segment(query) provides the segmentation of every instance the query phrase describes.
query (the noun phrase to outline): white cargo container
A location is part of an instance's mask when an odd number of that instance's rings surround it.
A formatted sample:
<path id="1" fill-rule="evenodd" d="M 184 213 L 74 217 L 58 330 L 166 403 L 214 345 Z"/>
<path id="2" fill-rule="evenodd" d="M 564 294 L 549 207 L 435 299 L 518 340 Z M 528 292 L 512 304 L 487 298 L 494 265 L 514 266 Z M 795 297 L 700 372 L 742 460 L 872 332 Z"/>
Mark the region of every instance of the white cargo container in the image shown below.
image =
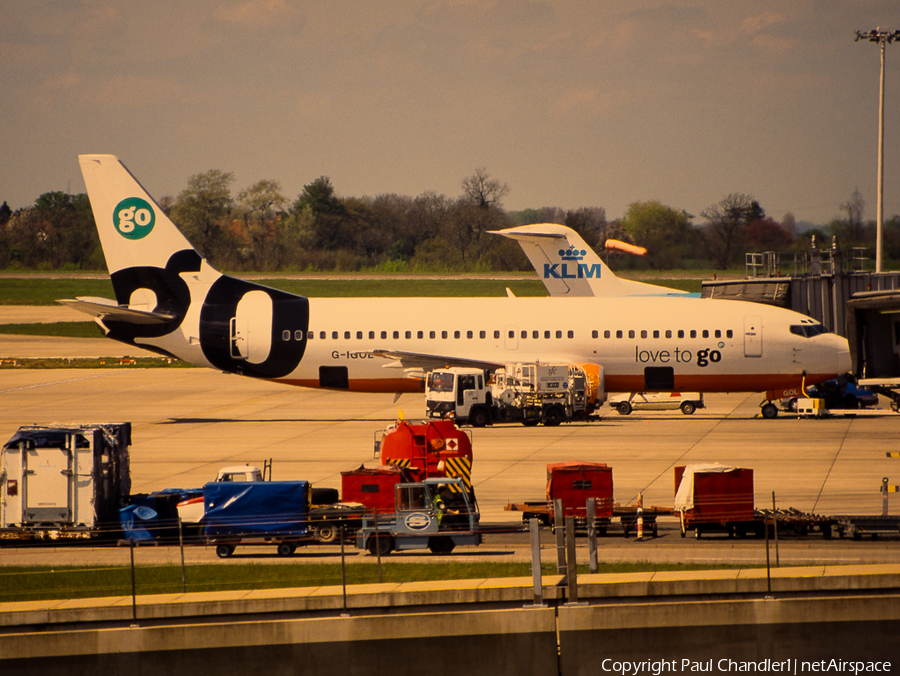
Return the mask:
<path id="1" fill-rule="evenodd" d="M 130 422 L 102 424 L 37 426 L 22 426 L 0 451 L 0 539 L 55 539 L 100 537 L 118 532 L 118 510 L 126 504 L 130 493 L 129 450 L 131 431 Z"/>

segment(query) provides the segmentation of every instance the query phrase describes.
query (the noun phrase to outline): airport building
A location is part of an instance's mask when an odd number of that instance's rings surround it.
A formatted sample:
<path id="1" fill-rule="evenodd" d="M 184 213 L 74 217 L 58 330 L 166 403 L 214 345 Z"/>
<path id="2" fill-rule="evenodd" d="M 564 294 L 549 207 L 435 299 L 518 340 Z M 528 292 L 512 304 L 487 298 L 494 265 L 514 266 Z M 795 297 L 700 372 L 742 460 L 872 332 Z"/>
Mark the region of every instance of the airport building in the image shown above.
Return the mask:
<path id="1" fill-rule="evenodd" d="M 747 300 L 787 308 L 815 318 L 834 333 L 848 338 L 853 364 L 853 374 L 860 378 L 900 378 L 900 272 L 872 272 L 865 269 L 868 261 L 863 248 L 841 250 L 833 239 L 831 249 L 818 249 L 814 237 L 809 251 L 793 253 L 764 252 L 746 254 L 746 278 L 741 280 L 716 280 L 702 282 L 702 297 Z"/>

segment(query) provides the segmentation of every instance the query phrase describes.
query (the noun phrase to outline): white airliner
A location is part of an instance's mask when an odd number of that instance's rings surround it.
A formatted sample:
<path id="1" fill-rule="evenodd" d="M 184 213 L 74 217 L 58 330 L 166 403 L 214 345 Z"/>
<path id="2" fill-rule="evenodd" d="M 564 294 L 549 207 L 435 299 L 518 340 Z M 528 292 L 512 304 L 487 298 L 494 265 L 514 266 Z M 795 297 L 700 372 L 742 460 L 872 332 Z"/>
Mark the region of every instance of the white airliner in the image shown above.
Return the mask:
<path id="1" fill-rule="evenodd" d="M 517 241 L 526 255 L 551 296 L 584 297 L 651 295 L 691 295 L 679 290 L 625 279 L 617 277 L 579 234 L 567 226 L 551 223 L 544 223 L 516 227 L 491 232 Z"/>
<path id="2" fill-rule="evenodd" d="M 92 316 L 108 337 L 202 366 L 298 386 L 390 393 L 421 391 L 423 381 L 408 374 L 443 366 L 479 366 L 491 371 L 504 363 L 518 361 L 593 363 L 600 365 L 605 392 L 688 390 L 706 392 L 768 392 L 768 398 L 847 372 L 851 366 L 847 340 L 827 332 L 818 321 L 785 309 L 747 302 L 654 295 L 518 298 L 305 298 L 221 274 L 208 264 L 116 157 L 109 155 L 81 155 L 79 159 L 117 300 L 86 298 L 63 302 Z"/>

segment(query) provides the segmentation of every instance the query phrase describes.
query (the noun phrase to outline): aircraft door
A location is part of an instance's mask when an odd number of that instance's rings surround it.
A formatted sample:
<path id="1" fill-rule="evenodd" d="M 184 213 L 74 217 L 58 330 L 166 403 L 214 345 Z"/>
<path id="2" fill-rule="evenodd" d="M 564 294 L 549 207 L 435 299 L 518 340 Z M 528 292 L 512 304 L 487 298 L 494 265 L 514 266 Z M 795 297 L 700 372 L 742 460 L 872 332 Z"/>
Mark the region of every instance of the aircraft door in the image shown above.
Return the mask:
<path id="1" fill-rule="evenodd" d="M 263 291 L 254 290 L 245 294 L 237 304 L 236 313 L 230 323 L 230 332 L 231 356 L 236 359 L 242 359 L 255 364 L 265 362 L 269 355 L 271 348 L 271 342 L 273 315 L 273 305 L 271 297 Z"/>
<path id="2" fill-rule="evenodd" d="M 518 331 L 516 326 L 506 326 L 504 329 L 505 335 L 504 333 L 505 347 L 509 350 L 516 350 L 518 347 Z"/>
<path id="3" fill-rule="evenodd" d="M 230 322 L 230 353 L 232 358 L 246 360 L 249 355 L 249 328 L 247 324 L 246 318 L 241 318 L 233 317 Z"/>
<path id="4" fill-rule="evenodd" d="M 674 380 L 674 367 L 645 367 L 644 372 L 644 377 L 645 381 L 644 388 L 647 391 L 671 391 L 675 389 Z"/>
<path id="5" fill-rule="evenodd" d="M 749 316 L 744 318 L 744 347 L 745 357 L 761 357 L 763 348 L 762 339 L 762 326 L 761 317 L 755 316 Z"/>
<path id="6" fill-rule="evenodd" d="M 24 492 L 25 498 L 25 508 L 24 519 L 25 523 L 38 523 L 46 521 L 69 521 L 71 517 L 69 502 L 70 495 L 69 478 L 72 474 L 68 452 L 64 449 L 46 448 L 48 449 L 28 449 L 25 454 L 25 474 L 29 476 Z"/>

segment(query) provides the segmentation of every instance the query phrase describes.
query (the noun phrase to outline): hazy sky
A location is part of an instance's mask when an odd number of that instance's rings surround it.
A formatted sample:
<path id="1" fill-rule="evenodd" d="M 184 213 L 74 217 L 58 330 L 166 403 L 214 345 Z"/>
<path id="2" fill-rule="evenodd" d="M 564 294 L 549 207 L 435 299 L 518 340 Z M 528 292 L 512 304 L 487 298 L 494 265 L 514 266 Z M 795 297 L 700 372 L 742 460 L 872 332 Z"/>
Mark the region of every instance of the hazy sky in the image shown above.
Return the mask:
<path id="1" fill-rule="evenodd" d="M 865 218 L 875 219 L 879 66 L 879 46 L 853 40 L 854 29 L 900 28 L 898 0 L 671 0 L 389 0 L 194 0 L 0 0 L 0 199 L 16 210 L 48 190 L 84 191 L 76 156 L 80 153 L 116 153 L 154 197 L 178 194 L 190 176 L 213 168 L 235 172 L 234 193 L 262 179 L 276 179 L 291 200 L 315 177 L 329 176 L 339 195 L 418 194 L 430 191 L 458 197 L 461 180 L 482 166 L 510 186 L 505 208 L 604 206 L 610 219 L 620 217 L 631 202 L 655 199 L 695 215 L 733 191 L 752 194 L 770 216 L 824 223 L 840 215 L 839 205 L 858 187 L 866 202 Z M 900 213 L 900 43 L 887 47 L 885 179 L 885 216 Z"/>

